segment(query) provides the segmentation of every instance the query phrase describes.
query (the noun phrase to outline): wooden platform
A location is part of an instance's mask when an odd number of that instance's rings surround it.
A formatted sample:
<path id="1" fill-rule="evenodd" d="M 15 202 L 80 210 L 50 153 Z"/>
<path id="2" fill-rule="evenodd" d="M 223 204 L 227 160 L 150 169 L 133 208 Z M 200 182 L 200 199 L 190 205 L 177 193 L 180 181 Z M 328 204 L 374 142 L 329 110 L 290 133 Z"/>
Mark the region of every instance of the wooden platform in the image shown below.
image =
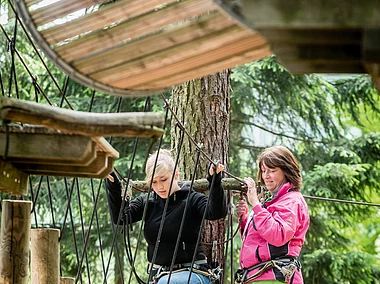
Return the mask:
<path id="1" fill-rule="evenodd" d="M 15 195 L 26 195 L 29 174 L 55 176 L 97 178 L 104 178 L 113 171 L 113 161 L 119 157 L 119 153 L 111 146 L 103 136 L 126 136 L 152 138 L 159 137 L 163 134 L 163 130 L 157 127 L 164 124 L 163 114 L 157 113 L 118 113 L 114 114 L 100 113 L 85 113 L 22 100 L 0 97 L 0 119 L 4 121 L 0 128 L 0 190 Z"/>
<path id="2" fill-rule="evenodd" d="M 266 38 L 271 47 L 272 52 L 276 54 L 281 63 L 293 74 L 322 73 L 369 73 L 376 85 L 380 91 L 380 23 L 379 19 L 380 11 L 380 2 L 376 0 L 350 1 L 333 0 L 329 1 L 315 0 L 304 1 L 294 0 L 287 1 L 277 0 L 244 0 L 238 1 L 220 0 L 221 7 L 228 13 L 237 20 L 256 30 Z"/>
<path id="3" fill-rule="evenodd" d="M 61 0 L 47 6 L 40 6 L 47 1 L 29 0 L 17 0 L 17 5 L 20 15 L 35 40 L 46 55 L 55 62 L 58 67 L 80 83 L 87 86 L 107 93 L 128 96 L 142 96 L 155 94 L 170 86 L 213 73 L 264 57 L 271 53 L 266 41 L 261 35 L 245 26 L 228 15 L 214 0 L 120 0 L 104 6 L 99 5 L 106 1 L 84 0 Z"/>

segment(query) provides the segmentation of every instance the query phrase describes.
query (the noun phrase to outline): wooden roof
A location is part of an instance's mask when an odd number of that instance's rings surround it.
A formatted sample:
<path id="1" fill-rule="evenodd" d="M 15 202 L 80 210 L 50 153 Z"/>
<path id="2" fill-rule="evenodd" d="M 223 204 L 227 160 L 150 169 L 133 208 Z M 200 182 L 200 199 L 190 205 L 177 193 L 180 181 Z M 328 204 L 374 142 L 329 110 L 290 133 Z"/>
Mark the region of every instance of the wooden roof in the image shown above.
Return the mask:
<path id="1" fill-rule="evenodd" d="M 128 96 L 143 96 L 157 93 L 171 86 L 264 57 L 271 53 L 267 42 L 261 35 L 242 24 L 223 10 L 215 0 L 122 0 L 103 6 L 99 5 L 106 1 L 86 0 L 61 0 L 47 6 L 40 6 L 45 1 L 31 0 L 21 0 L 17 2 L 20 14 L 32 35 L 47 56 L 51 59 L 64 71 L 82 84 L 107 93 Z"/>

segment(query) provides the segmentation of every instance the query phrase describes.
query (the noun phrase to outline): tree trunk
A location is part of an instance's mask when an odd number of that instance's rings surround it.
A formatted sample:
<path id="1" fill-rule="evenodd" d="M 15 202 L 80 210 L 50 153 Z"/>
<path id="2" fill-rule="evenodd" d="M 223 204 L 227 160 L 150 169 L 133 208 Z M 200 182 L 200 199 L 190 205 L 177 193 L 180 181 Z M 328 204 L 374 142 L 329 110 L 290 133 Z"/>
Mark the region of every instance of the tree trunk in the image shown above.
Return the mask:
<path id="1" fill-rule="evenodd" d="M 229 132 L 230 92 L 230 72 L 227 70 L 203 78 L 191 81 L 176 87 L 173 91 L 171 105 L 180 121 L 184 124 L 186 129 L 197 144 L 202 146 L 202 150 L 213 160 L 218 160 L 225 165 L 227 171 Z M 225 221 L 222 219 L 215 221 L 205 221 L 202 237 L 202 242 L 205 243 L 204 248 L 209 262 L 216 266 L 219 265 L 223 268 L 224 262 L 223 244 L 216 247 L 216 253 L 212 254 L 212 243 L 216 241 L 219 245 L 223 243 L 225 234 Z M 183 145 L 182 145 L 178 167 L 180 174 L 180 179 L 191 180 L 194 170 L 197 154 L 194 146 L 185 134 Z M 180 128 L 176 126 L 176 121 L 172 117 L 171 140 L 171 146 L 175 151 L 179 151 L 180 135 L 181 135 Z M 197 169 L 195 178 L 201 178 L 206 176 L 209 163 L 202 155 Z"/>

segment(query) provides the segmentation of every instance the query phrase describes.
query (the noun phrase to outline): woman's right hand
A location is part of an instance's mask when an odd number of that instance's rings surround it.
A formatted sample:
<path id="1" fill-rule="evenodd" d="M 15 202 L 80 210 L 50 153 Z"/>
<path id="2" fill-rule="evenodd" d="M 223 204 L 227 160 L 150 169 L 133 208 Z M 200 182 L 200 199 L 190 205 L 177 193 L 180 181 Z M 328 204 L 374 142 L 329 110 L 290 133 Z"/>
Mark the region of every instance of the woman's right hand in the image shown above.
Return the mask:
<path id="1" fill-rule="evenodd" d="M 247 218 L 248 212 L 248 205 L 245 198 L 241 198 L 236 205 L 236 213 L 238 217 L 240 217 L 241 220 L 245 220 Z"/>
<path id="2" fill-rule="evenodd" d="M 109 181 L 114 182 L 114 177 L 112 175 L 108 175 L 107 178 Z"/>

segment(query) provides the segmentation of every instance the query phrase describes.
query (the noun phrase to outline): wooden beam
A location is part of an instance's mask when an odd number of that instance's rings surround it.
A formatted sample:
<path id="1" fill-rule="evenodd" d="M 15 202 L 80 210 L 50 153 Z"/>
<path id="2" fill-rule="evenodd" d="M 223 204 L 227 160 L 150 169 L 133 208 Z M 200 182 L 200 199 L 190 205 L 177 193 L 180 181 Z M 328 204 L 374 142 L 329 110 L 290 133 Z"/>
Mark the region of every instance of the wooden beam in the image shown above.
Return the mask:
<path id="1" fill-rule="evenodd" d="M 19 170 L 7 161 L 0 159 L 0 191 L 13 195 L 18 196 L 26 196 L 28 192 L 28 181 L 29 175 Z"/>
<path id="2" fill-rule="evenodd" d="M 356 45 L 360 46 L 362 42 L 363 33 L 362 29 L 358 28 L 354 28 L 340 29 L 336 28 L 324 29 L 310 29 L 306 28 L 298 29 L 293 28 L 271 29 L 261 29 L 260 34 L 266 38 L 270 44 L 275 44 L 308 45 Z"/>
<path id="3" fill-rule="evenodd" d="M 11 283 L 28 284 L 29 259 L 30 227 L 31 225 L 31 212 L 32 202 L 30 201 L 14 200 L 3 200 L 2 203 L 1 228 L 0 239 L 0 283 Z"/>
<path id="4" fill-rule="evenodd" d="M 351 73 L 355 74 L 362 73 L 367 73 L 363 66 L 362 62 L 336 62 L 324 61 L 320 60 L 308 61 L 282 61 L 280 58 L 280 62 L 287 70 L 293 74 L 299 75 L 315 73 L 335 73 L 339 74 L 346 73 Z"/>
<path id="5" fill-rule="evenodd" d="M 54 164 L 58 165 L 62 164 L 78 164 L 85 165 L 94 160 L 96 156 L 95 147 L 96 143 L 92 141 L 90 137 L 78 135 L 52 134 L 45 134 L 16 132 L 9 132 L 9 143 L 7 160 L 13 163 L 19 163 L 50 164 Z M 2 133 L 0 128 L 0 156 L 2 156 L 5 151 L 6 143 L 6 134 Z"/>
<path id="6" fill-rule="evenodd" d="M 307 44 L 303 45 L 279 44 L 272 44 L 272 50 L 281 60 L 286 61 L 313 61 L 317 62 L 319 60 L 335 62 L 350 62 L 354 61 L 358 62 L 362 60 L 362 53 L 360 45 L 315 45 Z"/>
<path id="7" fill-rule="evenodd" d="M 148 138 L 163 136 L 163 130 L 154 127 L 164 125 L 164 119 L 162 114 L 157 112 L 113 113 L 92 113 L 70 110 L 24 100 L 7 98 L 3 96 L 0 99 L 0 119 L 44 126 L 62 130 L 70 133 L 91 136 L 120 136 L 143 137 Z"/>
<path id="8" fill-rule="evenodd" d="M 370 27 L 380 27 L 379 17 L 380 11 L 380 3 L 376 0 L 349 1 L 335 0 L 324 1 L 318 0 L 292 0 L 284 2 L 283 0 L 243 0 L 237 1 L 225 0 L 216 2 L 224 9 L 239 20 L 248 25 L 252 28 L 259 31 L 265 28 L 308 28 L 332 28 L 341 27 L 345 28 Z"/>
<path id="9" fill-rule="evenodd" d="M 380 28 L 373 28 L 371 29 L 365 29 L 363 33 L 363 43 L 362 47 L 363 51 L 363 59 L 365 62 L 372 63 L 380 63 Z"/>
<path id="10" fill-rule="evenodd" d="M 34 164 L 30 164 L 18 163 L 14 164 L 17 168 L 29 174 L 40 175 L 63 176 L 70 177 L 97 177 L 100 175 L 105 175 L 112 166 L 113 162 L 113 158 L 109 157 L 105 152 L 97 152 L 97 156 L 95 160 L 86 166 L 76 165 L 54 165 Z"/>

